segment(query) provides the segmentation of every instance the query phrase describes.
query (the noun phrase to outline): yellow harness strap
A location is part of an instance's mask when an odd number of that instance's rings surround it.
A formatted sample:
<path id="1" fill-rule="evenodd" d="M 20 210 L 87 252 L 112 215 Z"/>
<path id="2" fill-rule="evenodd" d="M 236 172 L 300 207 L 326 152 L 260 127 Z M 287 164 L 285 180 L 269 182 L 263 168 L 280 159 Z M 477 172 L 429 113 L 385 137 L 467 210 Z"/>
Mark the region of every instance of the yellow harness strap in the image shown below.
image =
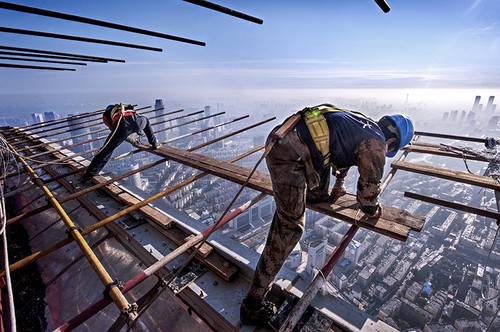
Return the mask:
<path id="1" fill-rule="evenodd" d="M 309 108 L 305 108 L 302 112 L 303 118 L 307 126 L 316 147 L 323 157 L 323 164 L 327 166 L 330 162 L 330 153 L 329 149 L 330 139 L 330 134 L 327 122 L 323 114 L 326 112 L 351 112 L 347 110 L 339 108 L 337 106 L 329 104 L 323 104 Z"/>

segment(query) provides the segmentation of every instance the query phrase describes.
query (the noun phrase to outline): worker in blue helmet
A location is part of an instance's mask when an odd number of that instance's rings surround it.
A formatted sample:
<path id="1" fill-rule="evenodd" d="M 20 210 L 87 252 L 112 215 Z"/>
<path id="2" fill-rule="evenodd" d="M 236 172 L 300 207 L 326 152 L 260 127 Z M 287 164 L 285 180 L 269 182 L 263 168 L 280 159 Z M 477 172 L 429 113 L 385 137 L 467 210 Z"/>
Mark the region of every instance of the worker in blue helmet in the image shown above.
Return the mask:
<path id="1" fill-rule="evenodd" d="M 334 202 L 340 197 L 346 194 L 345 179 L 350 167 L 357 166 L 359 174 L 356 196 L 360 211 L 369 217 L 375 218 L 380 216 L 382 212 L 379 204 L 380 188 L 386 157 L 394 157 L 397 152 L 411 141 L 414 133 L 412 121 L 404 115 L 387 115 L 376 121 L 358 112 L 343 109 L 331 104 L 324 104 L 312 107 L 308 107 L 301 111 L 301 117 L 294 129 L 290 131 L 271 148 L 266 160 L 272 183 L 276 209 L 266 243 L 256 268 L 252 285 L 240 308 L 240 317 L 243 324 L 265 325 L 276 312 L 275 304 L 266 299 L 266 295 L 283 264 L 300 239 L 304 229 L 306 203 Z M 335 183 L 330 191 L 330 172 L 336 177 Z M 272 137 L 278 126 L 270 134 L 268 140 Z"/>
<path id="2" fill-rule="evenodd" d="M 161 146 L 152 129 L 148 118 L 135 112 L 133 105 L 127 105 L 120 103 L 108 105 L 103 113 L 102 119 L 104 123 L 111 131 L 104 144 L 98 152 L 94 156 L 86 171 L 80 180 L 80 182 L 84 183 L 90 180 L 94 176 L 98 174 L 105 166 L 109 160 L 113 152 L 122 142 L 127 141 L 133 145 L 137 145 L 137 140 L 131 135 L 135 133 L 146 136 L 153 149 L 157 149 Z"/>

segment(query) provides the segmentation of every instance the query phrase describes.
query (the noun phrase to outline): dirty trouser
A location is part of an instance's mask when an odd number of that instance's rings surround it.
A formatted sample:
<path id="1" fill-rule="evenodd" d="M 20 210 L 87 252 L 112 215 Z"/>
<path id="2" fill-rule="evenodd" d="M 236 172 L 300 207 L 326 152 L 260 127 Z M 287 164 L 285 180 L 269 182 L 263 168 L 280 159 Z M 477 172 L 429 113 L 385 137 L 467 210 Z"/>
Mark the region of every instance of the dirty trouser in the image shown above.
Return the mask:
<path id="1" fill-rule="evenodd" d="M 87 175 L 95 176 L 103 169 L 111 157 L 114 150 L 131 134 L 136 133 L 145 134 L 150 144 L 153 145 L 158 142 L 152 130 L 151 126 L 147 117 L 135 114 L 133 115 L 123 117 L 119 123 L 119 127 L 112 131 L 106 140 L 102 148 L 97 153 L 92 160 L 85 173 Z"/>
<path id="2" fill-rule="evenodd" d="M 307 149 L 307 145 L 295 143 L 299 142 L 296 131 L 292 131 L 275 144 L 266 158 L 267 165 L 270 173 L 273 189 L 273 194 L 276 206 L 276 210 L 267 239 L 265 247 L 257 265 L 252 285 L 248 295 L 255 299 L 263 299 L 274 281 L 275 277 L 291 252 L 301 238 L 305 225 L 306 195 L 308 200 L 316 201 L 323 200 L 328 196 L 329 170 L 322 170 L 320 187 L 313 191 L 307 191 L 306 166 L 302 159 L 296 151 L 309 153 L 306 151 L 297 149 Z"/>

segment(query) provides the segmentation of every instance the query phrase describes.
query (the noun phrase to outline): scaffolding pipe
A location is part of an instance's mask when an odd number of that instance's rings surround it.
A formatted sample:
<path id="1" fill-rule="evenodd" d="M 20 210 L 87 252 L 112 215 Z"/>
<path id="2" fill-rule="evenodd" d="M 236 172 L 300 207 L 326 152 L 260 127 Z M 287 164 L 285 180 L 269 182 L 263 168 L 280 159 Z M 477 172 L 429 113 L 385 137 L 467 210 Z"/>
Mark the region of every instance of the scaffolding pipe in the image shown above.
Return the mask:
<path id="1" fill-rule="evenodd" d="M 72 130 L 78 130 L 87 128 L 95 126 L 95 124 L 89 124 L 92 123 L 99 122 L 100 118 L 94 119 L 89 119 L 82 121 L 78 121 L 82 118 L 77 118 L 77 114 L 73 116 L 70 116 L 66 118 L 64 126 L 62 125 L 50 128 L 44 128 L 38 131 L 25 130 L 22 134 L 29 135 L 47 134 L 44 136 L 38 136 L 35 138 L 28 138 L 23 141 L 19 141 L 12 145 L 17 145 L 23 143 L 32 141 L 34 139 L 39 140 L 43 138 L 50 137 L 66 133 Z M 60 129 L 64 129 L 66 130 L 59 131 L 54 133 L 46 134 L 55 130 L 59 130 Z M 74 126 L 78 126 L 83 125 L 85 126 L 71 128 L 70 130 L 66 128 Z M 152 106 L 147 106 L 140 109 L 140 110 L 149 108 Z M 73 121 L 77 119 L 77 122 L 69 123 L 69 121 Z M 100 113 L 98 114 L 93 114 L 93 116 L 97 115 L 101 115 Z M 150 111 L 143 113 L 146 114 L 154 110 Z"/>
<path id="2" fill-rule="evenodd" d="M 60 199 L 59 202 L 63 203 L 87 193 L 93 191 L 117 181 L 155 166 L 169 160 L 166 158 L 162 158 L 156 162 L 143 166 L 99 183 L 90 187 L 80 190 L 76 193 L 71 194 Z M 35 215 L 48 209 L 52 206 L 48 203 L 47 205 L 39 207 L 35 209 L 11 218 L 7 220 L 7 225 L 13 224 L 28 217 Z M 54 181 L 61 178 L 83 171 L 85 167 L 79 168 L 52 178 L 52 179 L 44 181 L 46 183 Z M 245 117 L 237 118 L 220 125 L 226 125 L 240 120 Z M 204 144 L 189 149 L 192 151 L 205 146 Z M 210 141 L 211 144 L 224 138 L 218 138 Z M 113 158 L 112 160 L 120 159 L 123 155 Z M 246 157 L 249 154 L 244 154 L 242 158 Z M 251 150 L 251 154 L 256 151 Z"/>
<path id="3" fill-rule="evenodd" d="M 22 132 L 40 128 L 40 127 L 49 126 L 67 121 L 67 119 L 73 117 L 77 118 L 81 118 L 93 116 L 103 112 L 104 110 L 100 109 L 100 110 L 93 111 L 80 114 L 72 116 L 68 116 L 61 118 L 45 121 L 42 123 L 35 123 L 17 127 L 11 128 L 8 129 L 9 132 Z M 13 136 L 13 133 L 9 134 Z"/>
<path id="4" fill-rule="evenodd" d="M 0 54 L 3 55 L 13 56 L 26 57 L 39 58 L 46 59 L 68 60 L 79 61 L 95 62 L 102 63 L 106 63 L 106 61 L 89 59 L 73 57 L 53 56 L 37 54 L 30 53 L 12 52 L 8 52 L 2 51 Z M 33 61 L 40 61 L 42 60 L 36 59 L 32 60 Z M 21 61 L 29 61 L 31 60 L 26 60 L 18 59 Z M 48 62 L 47 60 L 43 62 Z M 54 63 L 58 63 L 60 62 L 56 62 Z M 52 61 L 49 62 L 53 62 L 53 60 Z M 66 62 L 61 62 L 64 63 Z"/>
<path id="5" fill-rule="evenodd" d="M 84 235 L 88 234 L 129 213 L 145 206 L 157 199 L 161 198 L 165 196 L 187 184 L 185 180 L 183 185 L 178 184 L 154 195 L 140 202 L 126 208 L 109 217 L 104 219 L 99 222 L 92 225 L 83 230 L 81 234 Z M 49 247 L 34 253 L 10 265 L 10 270 L 14 271 L 27 265 L 35 261 L 72 242 L 71 238 L 62 240 Z M 237 134 L 242 131 L 237 131 L 235 132 L 216 139 L 219 140 Z M 207 145 L 207 143 L 201 144 L 194 148 L 190 149 L 187 151 L 201 148 Z M 0 277 L 4 276 L 5 271 L 0 272 Z M 194 181 L 198 178 L 192 177 L 192 181 Z M 269 121 L 262 121 L 261 124 Z M 245 158 L 248 154 L 244 154 Z M 251 126 L 252 129 L 255 125 Z M 252 151 L 256 150 L 258 149 L 254 149 Z"/>
<path id="6" fill-rule="evenodd" d="M 48 145 L 56 143 L 57 142 L 52 141 L 48 143 L 43 143 L 48 151 L 44 151 L 30 156 L 31 158 L 35 158 L 49 154 L 57 152 L 59 152 L 64 149 L 67 149 L 96 141 L 100 139 L 104 139 L 109 135 L 103 135 L 98 137 L 89 139 L 76 143 L 64 145 L 54 149 L 49 149 Z M 91 131 L 85 134 L 90 135 L 91 135 L 97 132 L 101 132 L 102 130 L 98 129 L 100 130 L 92 131 Z M 171 112 L 167 114 L 163 114 L 159 116 L 161 116 L 170 115 L 168 114 L 180 112 L 184 110 L 179 110 L 177 111 Z M 72 136 L 72 138 L 80 137 L 81 136 L 86 136 L 84 135 L 74 135 L 76 136 Z M 22 151 L 25 151 L 24 147 Z"/>
<path id="7" fill-rule="evenodd" d="M 12 145 L 18 145 L 22 143 L 26 143 L 35 140 L 42 140 L 40 139 L 56 136 L 70 132 L 84 129 L 94 127 L 98 125 L 103 125 L 100 119 L 91 119 L 83 121 L 67 124 L 49 129 L 35 132 L 30 132 L 25 135 L 37 135 L 41 133 L 46 133 L 54 130 L 61 129 L 66 129 L 54 133 L 48 134 L 42 136 L 38 136 L 34 138 L 28 138 L 23 141 L 19 141 Z M 71 139 L 93 134 L 108 129 L 107 127 L 95 131 L 91 131 L 71 136 Z M 31 146 L 32 148 L 49 144 L 56 142 L 51 140 L 51 142 L 43 143 L 36 145 Z M 147 114 L 155 111 L 154 109 L 146 112 L 140 114 Z M 79 127 L 74 127 L 72 126 L 84 125 L 82 124 L 87 124 Z M 57 141 L 58 142 L 62 140 L 66 140 L 69 138 L 65 138 Z M 148 106 L 140 109 L 150 108 Z M 69 130 L 68 127 L 72 127 Z"/>
<path id="8" fill-rule="evenodd" d="M 18 159 L 28 171 L 30 175 L 45 194 L 58 213 L 68 229 L 73 239 L 78 245 L 88 260 L 90 264 L 105 287 L 109 289 L 108 295 L 110 296 L 117 306 L 120 312 L 128 316 L 130 322 L 134 321 L 137 316 L 137 314 L 119 289 L 100 262 L 87 243 L 84 238 L 75 225 L 49 189 L 45 186 L 36 173 L 18 153 L 14 152 Z"/>
<path id="9" fill-rule="evenodd" d="M 185 38 L 162 33 L 144 29 L 104 21 L 58 12 L 37 8 L 8 3 L 4 2 L 0 2 L 0 8 L 16 11 L 49 17 L 71 21 L 92 25 L 130 32 L 145 35 L 192 44 L 202 46 L 207 45 L 203 42 Z"/>
<path id="10" fill-rule="evenodd" d="M 76 71 L 76 69 L 70 68 L 54 67 L 40 66 L 26 65 L 10 64 L 4 63 L 0 63 L 0 67 L 3 68 L 12 68 L 25 69 L 44 70 L 63 71 Z"/>
<path id="11" fill-rule="evenodd" d="M 82 156 L 99 150 L 102 148 L 98 147 L 75 154 L 64 157 L 57 160 L 59 163 L 64 161 L 71 160 L 78 156 Z M 49 165 L 54 163 L 54 161 L 50 161 L 52 162 L 43 163 L 35 167 L 32 168 L 37 169 L 38 169 Z M 200 121 L 200 119 L 197 119 L 192 121 L 183 123 L 184 124 L 174 126 L 164 129 L 165 130 L 173 128 L 173 127 L 185 125 L 192 122 Z M 131 154 L 134 154 L 143 151 L 140 149 L 136 149 L 131 152 Z M 25 148 L 18 150 L 21 151 L 25 151 L 25 150 L 33 148 L 33 146 L 31 147 Z M 149 147 L 145 145 L 143 145 L 144 150 L 145 149 L 149 149 Z M 42 144 L 37 146 L 37 147 L 42 146 L 48 144 L 46 143 Z M 11 176 L 12 173 L 7 175 L 7 176 Z M 57 142 L 59 141 L 54 141 L 51 143 Z M 186 117 L 190 115 L 187 115 L 183 117 Z M 75 137 L 79 135 L 76 135 L 72 137 Z M 105 130 L 107 129 L 103 129 L 101 130 Z M 160 132 L 162 131 L 158 131 L 156 132 Z"/>
<path id="12" fill-rule="evenodd" d="M 125 63 L 125 60 L 102 57 L 93 56 L 78 54 L 67 53 L 61 52 L 57 52 L 44 50 L 25 48 L 15 47 L 0 45 L 0 49 L 8 50 L 13 51 L 27 52 L 44 54 L 51 55 L 55 55 L 64 57 L 69 58 L 86 59 L 86 61 L 105 62 L 116 62 Z"/>
<path id="13" fill-rule="evenodd" d="M 24 61 L 29 62 L 39 62 L 44 63 L 61 64 L 76 65 L 83 66 L 87 66 L 87 64 L 82 62 L 61 61 L 51 60 L 44 60 L 29 58 L 8 57 L 4 56 L 0 56 L 0 60 Z"/>
<path id="14" fill-rule="evenodd" d="M 107 40 L 98 39 L 76 36 L 51 33 L 39 31 L 20 29 L 4 27 L 0 27 L 0 32 L 29 35 L 35 36 L 52 38 L 59 39 L 71 40 L 75 41 L 93 43 L 102 44 L 121 47 L 132 48 L 151 51 L 162 52 L 164 51 L 160 48 L 152 47 L 143 45 L 126 43 Z"/>
<path id="15" fill-rule="evenodd" d="M 315 276 L 305 292 L 292 309 L 284 323 L 280 327 L 278 331 L 281 332 L 291 332 L 297 324 L 307 308 L 310 304 L 318 292 L 322 287 L 335 265 L 343 254 L 346 248 L 357 232 L 359 227 L 356 223 L 351 226 L 339 244 L 329 257 L 327 261 L 321 269 Z M 388 174 L 381 185 L 380 192 L 381 193 L 385 190 L 397 171 L 398 170 L 393 168 Z M 402 161 L 405 159 L 409 152 L 405 150 L 398 160 Z"/>
<path id="16" fill-rule="evenodd" d="M 122 292 L 125 294 L 140 284 L 170 262 L 189 250 L 199 243 L 206 239 L 210 234 L 218 229 L 264 198 L 267 194 L 261 193 L 259 195 L 243 204 L 224 217 L 216 228 L 217 225 L 213 225 L 204 230 L 200 233 L 190 238 L 184 243 L 162 258 L 123 284 Z M 106 307 L 111 301 L 107 299 L 101 299 L 64 324 L 55 329 L 54 332 L 71 331 Z M 207 175 L 207 173 L 201 173 L 202 174 Z"/>
<path id="17" fill-rule="evenodd" d="M 49 142 L 41 143 L 36 145 L 28 146 L 19 150 L 21 152 L 26 150 L 31 149 L 47 146 L 47 145 L 61 142 L 66 140 L 69 138 L 63 138 L 55 140 Z M 93 130 L 88 132 L 75 135 L 71 135 L 71 139 L 73 139 L 86 136 L 105 131 L 109 130 L 109 128 L 105 127 L 104 128 Z M 74 128 L 65 130 L 66 131 L 59 132 L 55 135 L 49 135 L 37 137 L 36 140 L 40 140 L 41 138 L 45 138 L 51 136 L 55 136 L 66 133 L 70 132 L 74 130 L 82 129 L 83 127 L 78 128 Z M 192 113 L 187 115 L 170 119 L 169 121 L 180 119 L 193 115 Z M 107 135 L 94 139 L 91 140 L 95 140 L 107 137 Z M 27 143 L 33 139 L 27 139 L 22 143 Z M 141 114 L 145 114 L 155 111 L 151 110 Z M 175 111 L 168 114 L 164 114 L 167 115 L 178 112 L 180 111 Z M 84 127 L 92 127 L 97 125 L 95 124 Z M 78 145 L 85 144 L 80 141 Z M 77 144 L 73 145 L 77 147 Z M 93 120 L 96 121 L 98 120 Z"/>
<path id="18" fill-rule="evenodd" d="M 205 117 L 200 118 L 189 121 L 176 125 L 164 128 L 155 132 L 157 133 L 175 128 L 203 120 L 209 118 L 217 116 L 225 112 L 223 112 L 216 114 Z M 68 160 L 73 159 L 78 156 L 81 156 L 100 150 L 100 146 L 99 148 L 90 149 L 83 152 L 67 156 L 58 160 L 59 162 Z M 28 146 L 19 150 L 21 152 L 28 150 L 45 146 L 67 140 L 65 139 L 61 139 L 46 143 L 42 143 L 37 145 L 32 146 Z M 154 123 L 152 126 L 166 122 L 170 122 L 176 120 L 182 119 L 191 116 L 196 115 L 204 111 L 198 111 L 193 113 L 182 116 Z M 106 131 L 108 128 L 101 129 L 86 133 L 72 136 L 72 138 L 80 137 L 99 132 Z M 90 142 L 107 137 L 106 135 L 90 140 Z M 51 162 L 34 167 L 34 170 L 47 165 Z M 79 142 L 78 144 L 73 144 L 73 146 L 76 146 L 88 143 L 87 141 L 83 142 Z M 139 149 L 133 151 L 129 154 L 134 154 L 141 151 L 143 151 Z M 11 177 L 11 174 L 6 175 Z M 149 148 L 145 146 L 144 148 Z"/>
<path id="19" fill-rule="evenodd" d="M 232 16 L 249 21 L 254 23 L 261 24 L 263 23 L 263 20 L 247 14 L 236 11 L 231 9 L 208 1 L 200 0 L 183 0 L 186 2 L 210 9 L 226 14 Z"/>

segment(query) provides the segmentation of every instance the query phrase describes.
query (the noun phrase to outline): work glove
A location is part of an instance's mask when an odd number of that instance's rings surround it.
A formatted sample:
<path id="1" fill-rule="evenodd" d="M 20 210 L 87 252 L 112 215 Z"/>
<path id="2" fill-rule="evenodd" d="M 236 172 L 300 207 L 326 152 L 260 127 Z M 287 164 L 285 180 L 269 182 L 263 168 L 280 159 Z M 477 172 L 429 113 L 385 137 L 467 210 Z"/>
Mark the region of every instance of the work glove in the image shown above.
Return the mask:
<path id="1" fill-rule="evenodd" d="M 331 192 L 330 197 L 330 201 L 333 203 L 335 203 L 340 197 L 345 195 L 347 193 L 346 188 L 344 184 L 345 183 L 344 179 L 338 179 L 338 177 Z"/>
<path id="2" fill-rule="evenodd" d="M 131 144 L 131 145 L 136 146 L 140 143 L 137 139 L 132 136 L 128 136 L 125 140 L 126 141 Z"/>

